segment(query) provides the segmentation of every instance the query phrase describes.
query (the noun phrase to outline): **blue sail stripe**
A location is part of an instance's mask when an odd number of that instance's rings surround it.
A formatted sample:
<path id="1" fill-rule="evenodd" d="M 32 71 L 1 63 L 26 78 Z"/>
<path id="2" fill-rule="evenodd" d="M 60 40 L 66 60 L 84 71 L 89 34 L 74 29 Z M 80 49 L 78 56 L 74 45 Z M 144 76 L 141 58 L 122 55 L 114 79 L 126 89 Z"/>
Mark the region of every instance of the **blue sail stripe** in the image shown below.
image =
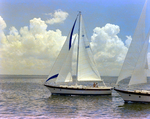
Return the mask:
<path id="1" fill-rule="evenodd" d="M 77 19 L 77 17 L 73 25 L 70 36 L 69 45 L 69 49 L 70 51 L 72 41 L 72 37 L 74 29 Z"/>
<path id="2" fill-rule="evenodd" d="M 58 77 L 59 74 L 55 74 L 57 75 L 54 75 L 47 79 L 46 82 L 54 78 Z"/>

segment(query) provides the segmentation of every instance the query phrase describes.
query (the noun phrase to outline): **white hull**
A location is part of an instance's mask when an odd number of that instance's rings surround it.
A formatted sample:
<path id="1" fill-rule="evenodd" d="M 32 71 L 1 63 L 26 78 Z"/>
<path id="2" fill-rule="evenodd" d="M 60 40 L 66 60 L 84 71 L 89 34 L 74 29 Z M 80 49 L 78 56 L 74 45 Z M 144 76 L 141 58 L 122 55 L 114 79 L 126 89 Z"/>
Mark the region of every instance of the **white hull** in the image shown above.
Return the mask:
<path id="1" fill-rule="evenodd" d="M 150 103 L 150 92 L 148 91 L 126 91 L 114 88 L 114 90 L 118 92 L 121 96 L 125 102 L 146 102 Z"/>
<path id="2" fill-rule="evenodd" d="M 68 87 L 61 86 L 57 86 L 45 85 L 50 91 L 52 95 L 58 94 L 59 95 L 111 95 L 112 91 L 113 88 L 111 87 L 102 87 L 104 88 L 100 87 L 96 88 L 97 87 L 93 88 L 95 87 L 92 88 L 92 87 L 87 88 L 89 87 L 84 88 L 86 87 L 78 87 L 72 86 L 74 87 L 69 86 L 71 87 L 67 86 Z"/>

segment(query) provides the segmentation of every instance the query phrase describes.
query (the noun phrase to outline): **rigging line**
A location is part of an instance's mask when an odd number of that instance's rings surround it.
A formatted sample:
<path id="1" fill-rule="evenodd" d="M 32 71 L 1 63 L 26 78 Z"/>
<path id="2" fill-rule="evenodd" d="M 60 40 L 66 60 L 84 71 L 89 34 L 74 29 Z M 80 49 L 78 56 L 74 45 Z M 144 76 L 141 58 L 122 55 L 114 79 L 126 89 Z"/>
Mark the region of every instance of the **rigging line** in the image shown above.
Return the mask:
<path id="1" fill-rule="evenodd" d="M 76 80 L 77 78 L 76 83 L 77 86 L 78 76 L 78 67 L 79 53 L 79 47 L 80 33 L 80 28 L 81 16 L 81 12 L 80 10 L 78 15 L 79 17 L 79 23 L 78 36 L 78 40 L 77 53 L 77 60 L 76 73 Z"/>

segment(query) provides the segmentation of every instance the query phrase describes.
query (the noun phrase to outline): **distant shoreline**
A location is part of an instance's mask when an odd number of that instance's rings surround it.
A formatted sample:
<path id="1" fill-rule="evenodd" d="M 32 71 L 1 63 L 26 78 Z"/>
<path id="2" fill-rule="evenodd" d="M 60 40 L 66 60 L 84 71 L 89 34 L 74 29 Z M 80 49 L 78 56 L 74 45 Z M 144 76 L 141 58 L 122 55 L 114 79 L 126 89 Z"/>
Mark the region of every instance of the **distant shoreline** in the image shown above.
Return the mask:
<path id="1" fill-rule="evenodd" d="M 34 78 L 47 78 L 49 76 L 47 75 L 13 75 L 9 74 L 11 75 L 7 74 L 8 75 L 4 74 L 0 74 L 0 79 L 3 78 L 31 78 L 29 77 Z"/>
<path id="2" fill-rule="evenodd" d="M 48 75 L 21 75 L 13 74 L 15 75 L 11 74 L 0 74 L 0 79 L 5 79 L 10 78 L 14 79 L 12 78 L 25 78 L 23 79 L 30 78 L 35 78 L 33 79 L 37 78 L 35 79 L 43 78 L 47 79 Z M 101 76 L 102 79 L 106 77 L 109 78 L 117 78 L 117 76 Z"/>

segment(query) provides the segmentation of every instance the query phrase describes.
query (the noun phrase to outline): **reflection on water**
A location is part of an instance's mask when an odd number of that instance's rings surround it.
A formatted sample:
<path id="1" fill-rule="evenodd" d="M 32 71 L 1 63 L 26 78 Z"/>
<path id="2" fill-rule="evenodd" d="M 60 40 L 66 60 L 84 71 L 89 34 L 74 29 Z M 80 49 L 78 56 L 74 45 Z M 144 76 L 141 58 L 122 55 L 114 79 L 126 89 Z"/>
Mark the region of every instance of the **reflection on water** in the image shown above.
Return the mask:
<path id="1" fill-rule="evenodd" d="M 64 118 L 65 117 L 83 117 L 101 117 L 103 115 L 105 116 L 107 112 L 111 111 L 107 108 L 110 103 L 112 103 L 112 97 L 110 96 L 91 96 L 61 96 L 61 99 L 60 96 L 53 96 L 51 97 L 50 97 L 47 104 L 49 107 L 53 107 L 52 114 L 53 112 L 55 116 L 57 112 L 57 114 L 58 118 L 59 116 L 61 117 L 63 113 Z M 101 108 L 102 107 L 104 108 Z"/>
<path id="2" fill-rule="evenodd" d="M 119 94 L 114 91 L 113 92 L 112 96 L 55 96 L 49 96 L 51 95 L 49 91 L 43 84 L 45 80 L 45 78 L 31 78 L 33 77 L 19 78 L 17 78 L 19 77 L 11 79 L 11 78 L 0 79 L 0 118 L 4 117 L 7 118 L 15 117 L 16 118 L 77 118 L 81 117 L 86 118 L 84 117 L 95 118 L 132 118 L 148 118 L 148 117 L 150 113 L 150 104 L 146 104 L 134 103 L 128 104 L 124 103 L 123 99 L 119 96 Z M 113 83 L 115 82 L 110 82 Z"/>
<path id="3" fill-rule="evenodd" d="M 126 103 L 117 107 L 120 108 L 120 112 L 124 112 L 120 114 L 124 117 L 130 118 L 131 117 L 144 118 L 148 117 L 146 118 L 150 117 L 149 115 L 150 113 L 150 104 L 148 103 Z"/>
<path id="4" fill-rule="evenodd" d="M 121 106 L 118 107 L 122 107 L 122 108 L 127 110 L 130 111 L 138 111 L 136 112 L 146 110 L 150 110 L 150 103 L 126 103 Z"/>

